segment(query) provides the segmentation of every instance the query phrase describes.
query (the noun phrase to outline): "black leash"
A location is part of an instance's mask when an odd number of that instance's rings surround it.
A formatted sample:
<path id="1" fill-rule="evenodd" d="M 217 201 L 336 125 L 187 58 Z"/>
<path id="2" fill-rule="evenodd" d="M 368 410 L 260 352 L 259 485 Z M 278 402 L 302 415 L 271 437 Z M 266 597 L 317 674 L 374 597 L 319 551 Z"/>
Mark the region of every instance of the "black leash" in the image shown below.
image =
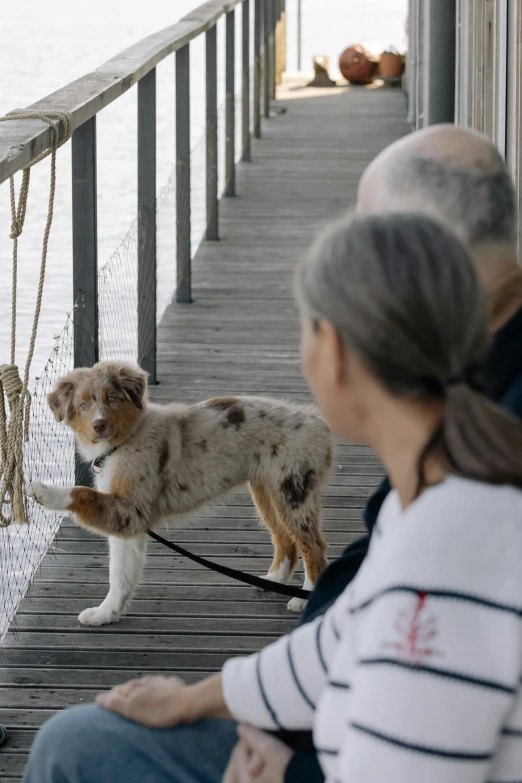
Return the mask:
<path id="1" fill-rule="evenodd" d="M 299 588 L 286 585 L 269 580 L 247 574 L 239 570 L 220 565 L 194 554 L 182 547 L 171 542 L 149 529 L 147 533 L 155 540 L 168 548 L 208 569 L 222 574 L 236 580 L 264 590 L 284 595 L 290 597 L 295 597 L 307 599 L 310 595 L 310 591 Z M 104 464 L 107 458 L 113 454 L 119 447 L 117 446 L 112 448 L 109 452 L 96 459 L 92 462 L 92 468 L 95 473 L 101 473 Z"/>
<path id="2" fill-rule="evenodd" d="M 241 571 L 217 564 L 207 559 L 194 554 L 182 547 L 166 539 L 149 529 L 147 532 L 153 539 L 179 554 L 188 558 L 202 566 L 211 570 L 222 574 L 236 580 L 264 590 L 281 594 L 290 597 L 295 597 L 307 599 L 310 595 L 310 591 L 299 588 L 281 584 L 262 578 L 247 574 Z"/>

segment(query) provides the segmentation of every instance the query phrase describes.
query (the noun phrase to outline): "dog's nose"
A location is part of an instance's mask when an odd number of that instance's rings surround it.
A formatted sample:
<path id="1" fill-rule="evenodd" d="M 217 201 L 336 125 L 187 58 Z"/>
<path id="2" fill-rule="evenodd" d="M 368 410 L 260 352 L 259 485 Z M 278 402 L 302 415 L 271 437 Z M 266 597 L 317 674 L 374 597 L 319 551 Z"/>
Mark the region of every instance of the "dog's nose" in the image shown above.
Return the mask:
<path id="1" fill-rule="evenodd" d="M 92 426 L 93 430 L 98 434 L 103 434 L 107 428 L 107 420 L 105 419 L 98 419 L 94 421 L 93 420 Z"/>

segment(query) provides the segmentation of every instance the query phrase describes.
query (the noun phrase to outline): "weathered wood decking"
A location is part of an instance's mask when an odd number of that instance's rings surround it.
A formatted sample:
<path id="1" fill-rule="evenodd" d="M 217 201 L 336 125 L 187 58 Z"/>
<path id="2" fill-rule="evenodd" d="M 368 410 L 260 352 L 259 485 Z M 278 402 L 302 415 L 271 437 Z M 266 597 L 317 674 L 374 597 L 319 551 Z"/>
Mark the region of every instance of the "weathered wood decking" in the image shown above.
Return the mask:
<path id="1" fill-rule="evenodd" d="M 354 204 L 359 177 L 369 160 L 385 146 L 407 131 L 404 99 L 399 89 L 305 90 L 288 83 L 279 95 L 286 112 L 266 122 L 262 140 L 254 145 L 254 162 L 238 166 L 238 198 L 221 201 L 221 242 L 203 244 L 194 263 L 194 304 L 169 308 L 159 331 L 159 386 L 150 391 L 156 401 L 193 401 L 218 394 L 255 393 L 309 401 L 298 360 L 298 321 L 291 290 L 292 268 L 300 252 L 327 219 Z M 10 739 L 0 750 L 0 781 L 20 778 L 35 730 L 55 711 L 71 704 L 90 701 L 99 689 L 150 671 L 172 671 L 192 680 L 220 667 L 227 656 L 257 650 L 294 626 L 295 618 L 287 612 L 285 598 L 260 593 L 197 567 L 152 543 L 144 582 L 126 618 L 117 625 L 91 629 L 78 625 L 77 612 L 105 597 L 108 577 L 106 543 L 67 523 L 44 561 L 28 597 L 21 604 L 16 621 L 17 631 L 8 633 L 0 663 L 0 721 L 8 726 Z M 271 547 L 268 533 L 257 526 L 249 495 L 241 493 L 203 511 L 170 534 L 196 552 L 253 573 L 265 574 L 270 561 Z M 325 498 L 324 525 L 332 559 L 362 531 L 361 508 L 380 475 L 378 463 L 365 449 L 342 446 L 338 450 L 335 475 Z"/>

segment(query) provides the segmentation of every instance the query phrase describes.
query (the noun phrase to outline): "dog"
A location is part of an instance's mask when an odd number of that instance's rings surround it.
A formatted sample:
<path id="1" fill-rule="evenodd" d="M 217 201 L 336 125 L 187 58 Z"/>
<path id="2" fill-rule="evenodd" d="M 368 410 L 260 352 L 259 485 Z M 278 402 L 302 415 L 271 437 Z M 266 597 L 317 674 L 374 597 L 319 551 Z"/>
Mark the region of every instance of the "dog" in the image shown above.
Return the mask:
<path id="1" fill-rule="evenodd" d="M 147 528 L 154 529 L 171 516 L 185 515 L 246 482 L 262 522 L 270 531 L 274 548 L 273 560 L 266 579 L 287 584 L 297 565 L 300 552 L 305 566 L 305 589 L 311 589 L 326 564 L 326 544 L 321 531 L 321 496 L 332 466 L 333 451 L 331 431 L 313 406 L 300 406 L 263 397 L 218 397 L 195 404 L 154 405 L 147 400 L 147 374 L 140 367 L 124 363 L 103 361 L 90 368 L 80 368 L 59 379 L 47 399 L 56 420 L 73 429 L 81 456 L 93 465 L 96 487 L 56 488 L 34 481 L 27 493 L 48 510 L 72 513 L 80 526 L 109 538 L 110 560 L 110 590 L 99 607 L 85 609 L 78 617 L 81 624 L 96 626 L 119 621 L 141 578 L 146 556 Z M 290 611 L 302 611 L 305 601 L 295 597 L 287 604 Z"/>

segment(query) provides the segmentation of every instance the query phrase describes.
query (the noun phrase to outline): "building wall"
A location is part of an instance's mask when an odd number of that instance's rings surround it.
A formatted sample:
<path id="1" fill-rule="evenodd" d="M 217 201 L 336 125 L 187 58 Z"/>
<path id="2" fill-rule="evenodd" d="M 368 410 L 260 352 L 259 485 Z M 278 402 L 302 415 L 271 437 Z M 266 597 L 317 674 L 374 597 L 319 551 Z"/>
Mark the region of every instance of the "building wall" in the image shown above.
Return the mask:
<path id="1" fill-rule="evenodd" d="M 456 15 L 455 110 L 454 121 L 461 126 L 472 128 L 489 136 L 505 158 L 514 180 L 519 200 L 519 212 L 522 212 L 522 145 L 520 116 L 522 109 L 522 0 L 454 0 Z M 437 51 L 427 46 L 427 32 L 419 36 L 417 28 L 415 41 L 410 38 L 410 52 L 414 51 L 414 58 L 409 58 L 410 71 L 408 75 L 410 119 L 413 128 L 424 127 L 429 121 L 429 113 L 424 110 L 429 92 L 428 76 L 430 69 L 437 68 Z M 410 26 L 414 19 L 425 18 L 431 0 L 410 0 Z M 424 93 L 424 100 L 414 105 L 410 97 L 415 86 L 417 96 Z"/>
<path id="2" fill-rule="evenodd" d="M 456 81 L 456 112 L 455 119 L 458 124 L 474 128 L 488 135 L 496 144 L 502 154 L 506 154 L 508 46 L 509 25 L 512 27 L 512 21 L 508 24 L 511 0 L 457 0 L 457 58 Z"/>
<path id="3" fill-rule="evenodd" d="M 520 121 L 522 108 L 522 0 L 508 0 L 507 29 L 507 62 L 506 85 L 506 133 L 505 152 L 506 160 L 514 178 L 518 196 L 519 214 L 522 214 L 522 126 Z"/>

